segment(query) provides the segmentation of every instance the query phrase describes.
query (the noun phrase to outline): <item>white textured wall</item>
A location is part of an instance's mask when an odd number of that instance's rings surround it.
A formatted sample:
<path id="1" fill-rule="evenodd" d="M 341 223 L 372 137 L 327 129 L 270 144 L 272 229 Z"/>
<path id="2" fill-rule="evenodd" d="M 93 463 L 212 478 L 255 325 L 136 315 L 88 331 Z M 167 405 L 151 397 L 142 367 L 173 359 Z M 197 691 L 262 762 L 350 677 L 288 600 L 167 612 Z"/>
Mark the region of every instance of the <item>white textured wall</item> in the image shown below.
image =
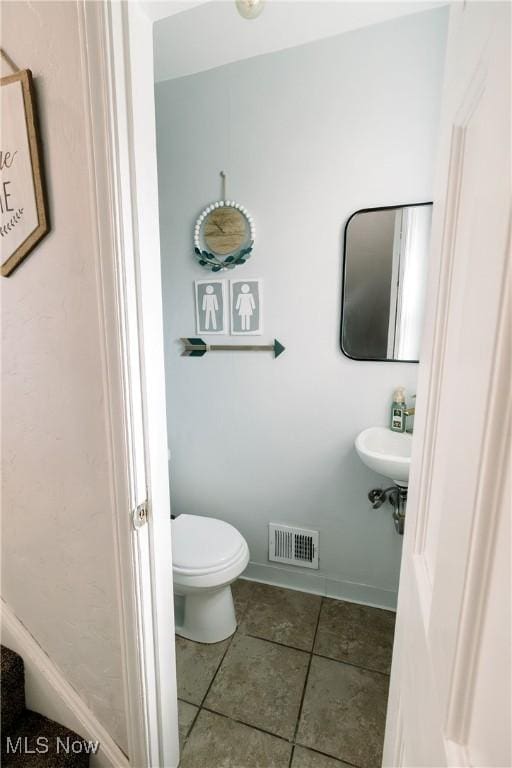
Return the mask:
<path id="1" fill-rule="evenodd" d="M 431 199 L 445 37 L 446 9 L 437 9 L 281 52 L 262 56 L 156 86 L 161 232 L 172 500 L 174 513 L 189 512 L 221 517 L 237 526 L 248 540 L 253 563 L 267 564 L 267 525 L 270 520 L 300 524 L 320 530 L 320 572 L 316 581 L 303 581 L 305 587 L 391 606 L 398 583 L 401 542 L 392 525 L 390 509 L 372 510 L 365 498 L 369 489 L 389 483 L 364 467 L 354 452 L 353 441 L 359 431 L 372 424 L 387 424 L 392 390 L 401 383 L 414 392 L 417 366 L 411 364 L 358 362 L 345 358 L 339 348 L 340 301 L 343 227 L 350 214 L 360 208 Z M 256 220 L 257 238 L 254 256 L 232 276 L 264 278 L 264 342 L 277 336 L 287 350 L 276 362 L 270 355 L 215 353 L 200 359 L 180 358 L 179 336 L 195 334 L 193 281 L 209 274 L 195 263 L 192 251 L 193 221 L 204 205 L 220 197 L 219 170 L 228 172 L 228 195 L 246 205 Z"/>
<path id="2" fill-rule="evenodd" d="M 2 44 L 20 67 L 30 67 L 35 78 L 41 124 L 52 231 L 10 278 L 2 278 L 3 318 L 2 366 L 3 470 L 2 521 L 2 596 L 118 743 L 126 751 L 125 705 L 121 677 L 120 630 L 113 549 L 113 530 L 99 320 L 99 297 L 92 235 L 84 108 L 84 86 L 81 69 L 76 3 L 69 2 L 19 2 L 2 4 Z"/>

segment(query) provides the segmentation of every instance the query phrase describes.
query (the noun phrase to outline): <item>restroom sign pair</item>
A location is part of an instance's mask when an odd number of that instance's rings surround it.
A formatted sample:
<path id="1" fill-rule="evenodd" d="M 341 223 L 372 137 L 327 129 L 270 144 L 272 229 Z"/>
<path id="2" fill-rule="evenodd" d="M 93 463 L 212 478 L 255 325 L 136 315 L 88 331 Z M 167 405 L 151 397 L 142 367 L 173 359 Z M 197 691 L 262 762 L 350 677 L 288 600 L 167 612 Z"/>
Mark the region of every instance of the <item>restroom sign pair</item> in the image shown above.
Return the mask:
<path id="1" fill-rule="evenodd" d="M 198 334 L 262 335 L 263 330 L 262 279 L 247 279 L 245 280 L 203 280 L 195 282 L 196 314 L 196 329 Z"/>

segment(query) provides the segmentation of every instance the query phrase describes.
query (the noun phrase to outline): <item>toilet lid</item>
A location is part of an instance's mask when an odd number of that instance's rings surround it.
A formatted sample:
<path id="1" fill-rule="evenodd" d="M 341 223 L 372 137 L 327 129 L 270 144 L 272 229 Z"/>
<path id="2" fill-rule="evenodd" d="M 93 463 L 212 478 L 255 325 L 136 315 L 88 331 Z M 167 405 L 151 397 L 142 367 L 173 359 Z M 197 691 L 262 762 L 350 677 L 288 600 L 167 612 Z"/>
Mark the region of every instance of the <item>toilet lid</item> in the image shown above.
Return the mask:
<path id="1" fill-rule="evenodd" d="M 174 568 L 187 570 L 215 568 L 229 563 L 239 555 L 244 546 L 244 540 L 240 533 L 232 525 L 217 519 L 193 515 L 182 514 L 173 521 L 172 530 L 172 542 L 173 564 Z"/>

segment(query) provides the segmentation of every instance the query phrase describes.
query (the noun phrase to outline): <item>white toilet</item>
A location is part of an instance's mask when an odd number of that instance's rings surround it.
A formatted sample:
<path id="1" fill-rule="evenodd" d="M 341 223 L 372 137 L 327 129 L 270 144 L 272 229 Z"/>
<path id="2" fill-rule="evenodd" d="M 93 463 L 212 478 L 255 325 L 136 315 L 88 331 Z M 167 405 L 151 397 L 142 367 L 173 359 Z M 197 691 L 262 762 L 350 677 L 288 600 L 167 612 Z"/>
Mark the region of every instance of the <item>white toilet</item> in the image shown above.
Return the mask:
<path id="1" fill-rule="evenodd" d="M 217 519 L 193 515 L 182 514 L 172 521 L 173 577 L 175 600 L 176 634 L 197 642 L 208 643 L 220 642 L 233 634 L 236 629 L 236 618 L 230 584 L 240 576 L 249 562 L 249 550 L 245 539 L 232 525 Z"/>

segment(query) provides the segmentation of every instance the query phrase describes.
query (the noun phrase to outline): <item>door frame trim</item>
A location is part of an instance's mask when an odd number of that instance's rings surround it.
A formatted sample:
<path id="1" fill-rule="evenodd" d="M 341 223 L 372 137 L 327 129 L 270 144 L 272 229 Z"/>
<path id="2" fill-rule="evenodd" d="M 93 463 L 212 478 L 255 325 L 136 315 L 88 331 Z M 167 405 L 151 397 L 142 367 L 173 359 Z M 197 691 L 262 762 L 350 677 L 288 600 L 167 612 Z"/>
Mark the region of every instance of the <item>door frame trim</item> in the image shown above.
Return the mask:
<path id="1" fill-rule="evenodd" d="M 77 2 L 80 50 L 84 83 L 90 193 L 102 340 L 102 376 L 105 383 L 104 415 L 110 450 L 111 502 L 113 519 L 118 600 L 120 610 L 122 667 L 130 764 L 137 768 L 155 766 L 177 768 L 179 755 L 172 577 L 171 535 L 165 400 L 165 387 L 155 131 L 153 87 L 141 95 L 147 75 L 142 59 L 145 55 L 152 72 L 152 22 L 142 13 L 138 3 Z M 131 511 L 147 497 L 149 506 L 148 523 L 137 530 L 133 525 Z M 149 204 L 137 206 L 137 194 Z M 145 127 L 144 142 L 140 133 L 141 120 Z M 153 100 L 152 111 L 147 109 L 147 99 Z M 144 175 L 139 162 L 144 157 Z M 132 35 L 138 35 L 136 47 Z"/>

